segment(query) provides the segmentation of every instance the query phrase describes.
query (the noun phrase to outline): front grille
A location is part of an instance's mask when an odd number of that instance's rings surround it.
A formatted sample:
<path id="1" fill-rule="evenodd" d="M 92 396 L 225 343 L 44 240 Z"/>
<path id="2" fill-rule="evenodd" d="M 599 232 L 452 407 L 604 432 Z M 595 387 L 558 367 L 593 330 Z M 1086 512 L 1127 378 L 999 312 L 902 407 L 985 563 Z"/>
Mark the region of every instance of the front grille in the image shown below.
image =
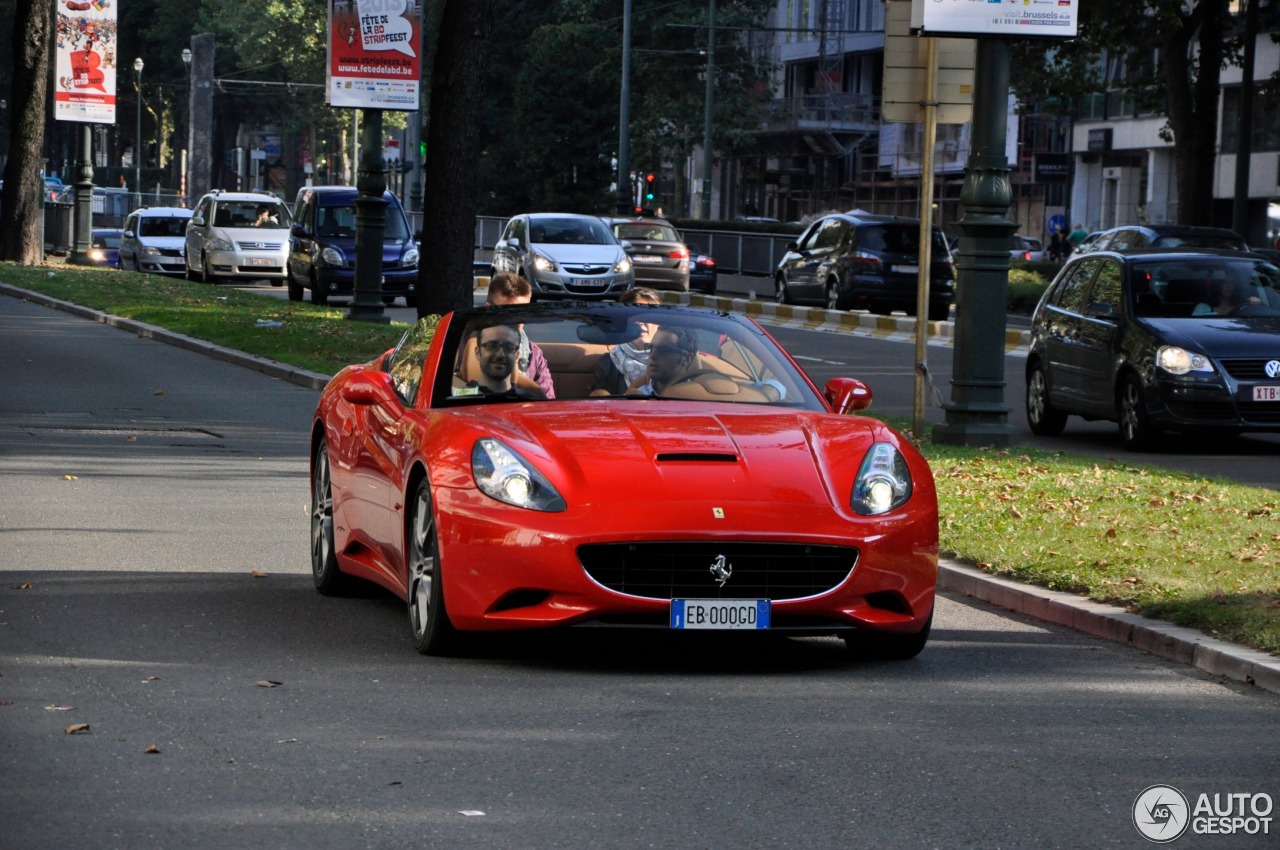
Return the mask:
<path id="1" fill-rule="evenodd" d="M 812 596 L 832 590 L 848 577 L 857 561 L 858 549 L 850 547 L 742 541 L 593 544 L 578 548 L 578 557 L 587 575 L 608 589 L 634 596 L 659 599 L 690 598 L 761 599 L 784 600 Z M 717 584 L 711 567 L 721 555 L 732 571 L 722 588 Z"/>
<path id="2" fill-rule="evenodd" d="M 1228 424 L 1237 422 L 1236 410 L 1232 405 L 1223 403 L 1205 403 L 1174 401 L 1170 401 L 1167 405 L 1169 411 L 1173 416 L 1182 421 L 1202 423 L 1219 423 Z"/>
<path id="3" fill-rule="evenodd" d="M 1265 371 L 1265 364 L 1271 360 L 1280 359 L 1280 349 L 1273 358 L 1253 358 L 1225 359 L 1221 361 L 1222 368 L 1233 378 L 1242 381 L 1255 381 L 1270 380 Z"/>
<path id="4" fill-rule="evenodd" d="M 563 267 L 563 272 L 574 275 L 601 275 L 610 271 L 611 266 L 599 264 L 585 264 L 573 265 L 565 264 Z"/>
<path id="5" fill-rule="evenodd" d="M 160 248 L 158 251 L 161 256 L 180 258 L 184 256 L 183 249 Z"/>
<path id="6" fill-rule="evenodd" d="M 251 241 L 241 241 L 236 243 L 238 248 L 243 251 L 278 251 L 283 247 L 283 243 L 275 242 L 264 242 L 260 243 Z"/>
<path id="7" fill-rule="evenodd" d="M 1240 402 L 1238 406 L 1241 416 L 1246 423 L 1268 425 L 1280 425 L 1280 404 L 1264 402 Z"/>

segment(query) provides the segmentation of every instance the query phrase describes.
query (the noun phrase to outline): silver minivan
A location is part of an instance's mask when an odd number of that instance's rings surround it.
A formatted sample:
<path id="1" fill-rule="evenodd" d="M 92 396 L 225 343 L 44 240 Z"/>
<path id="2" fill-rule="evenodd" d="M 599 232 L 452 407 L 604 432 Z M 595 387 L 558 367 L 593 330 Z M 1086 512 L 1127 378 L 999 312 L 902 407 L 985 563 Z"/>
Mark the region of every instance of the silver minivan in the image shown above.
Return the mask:
<path id="1" fill-rule="evenodd" d="M 186 274 L 189 279 L 215 282 L 218 278 L 267 279 L 277 286 L 284 285 L 289 247 L 289 233 L 292 220 L 287 207 L 279 198 L 263 193 L 224 192 L 216 190 L 200 198 L 188 223 L 185 236 Z"/>

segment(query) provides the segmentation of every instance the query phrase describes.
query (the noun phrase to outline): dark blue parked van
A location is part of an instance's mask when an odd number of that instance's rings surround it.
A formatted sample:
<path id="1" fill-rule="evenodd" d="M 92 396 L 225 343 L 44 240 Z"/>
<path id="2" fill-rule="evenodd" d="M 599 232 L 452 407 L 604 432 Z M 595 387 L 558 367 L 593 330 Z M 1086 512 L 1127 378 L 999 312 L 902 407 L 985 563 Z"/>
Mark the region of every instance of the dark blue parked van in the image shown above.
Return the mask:
<path id="1" fill-rule="evenodd" d="M 348 186 L 317 186 L 300 189 L 296 200 L 287 269 L 288 294 L 291 301 L 302 300 L 304 290 L 310 290 L 313 304 L 326 304 L 331 296 L 351 297 L 354 287 L 357 188 Z M 401 296 L 411 307 L 417 282 L 419 253 L 407 216 L 398 198 L 390 192 L 384 192 L 387 204 L 383 246 L 382 299 L 388 305 Z"/>

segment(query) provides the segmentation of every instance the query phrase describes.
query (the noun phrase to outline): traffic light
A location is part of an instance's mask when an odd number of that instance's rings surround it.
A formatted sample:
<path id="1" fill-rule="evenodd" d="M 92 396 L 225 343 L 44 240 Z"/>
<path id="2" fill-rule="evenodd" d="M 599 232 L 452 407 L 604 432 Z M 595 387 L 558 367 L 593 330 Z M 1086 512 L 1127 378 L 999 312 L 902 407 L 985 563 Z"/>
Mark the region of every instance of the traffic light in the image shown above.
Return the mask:
<path id="1" fill-rule="evenodd" d="M 651 201 L 654 197 L 654 185 L 656 177 L 654 173 L 650 172 L 645 174 L 645 200 Z"/>

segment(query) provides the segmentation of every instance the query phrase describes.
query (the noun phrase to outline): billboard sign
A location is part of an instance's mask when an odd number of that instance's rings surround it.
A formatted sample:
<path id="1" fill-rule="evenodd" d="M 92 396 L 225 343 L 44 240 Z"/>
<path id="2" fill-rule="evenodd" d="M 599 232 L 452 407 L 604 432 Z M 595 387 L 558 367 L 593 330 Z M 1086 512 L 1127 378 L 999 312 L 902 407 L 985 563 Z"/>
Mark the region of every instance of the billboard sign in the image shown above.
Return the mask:
<path id="1" fill-rule="evenodd" d="M 329 0 L 326 100 L 330 106 L 378 109 L 394 111 L 417 111 L 419 107 L 419 82 L 421 67 L 422 0 Z"/>
<path id="2" fill-rule="evenodd" d="M 114 124 L 116 119 L 117 47 L 117 22 L 115 6 L 104 0 L 87 0 L 83 2 L 68 1 L 57 5 L 54 91 L 54 119 L 62 121 Z"/>
<path id="3" fill-rule="evenodd" d="M 956 35 L 968 37 L 979 36 L 1009 36 L 1021 38 L 1075 38 L 1077 34 L 1079 0 L 912 0 L 912 28 L 920 34 L 931 36 Z"/>

